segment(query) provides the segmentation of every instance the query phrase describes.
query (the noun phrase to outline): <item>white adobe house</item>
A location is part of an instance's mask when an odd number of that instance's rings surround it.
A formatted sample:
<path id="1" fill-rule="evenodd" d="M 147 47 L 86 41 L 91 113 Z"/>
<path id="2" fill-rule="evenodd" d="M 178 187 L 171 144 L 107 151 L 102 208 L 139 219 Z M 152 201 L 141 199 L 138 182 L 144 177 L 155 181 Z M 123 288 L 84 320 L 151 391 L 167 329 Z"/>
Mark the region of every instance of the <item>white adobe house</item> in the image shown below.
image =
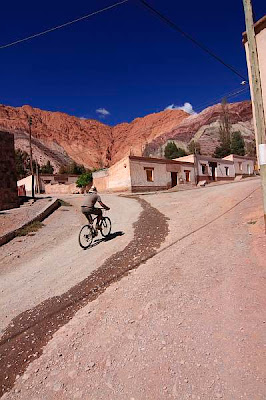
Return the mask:
<path id="1" fill-rule="evenodd" d="M 127 156 L 108 169 L 98 171 L 93 173 L 93 183 L 99 191 L 128 191 L 132 192 L 165 190 L 182 183 L 195 183 L 194 167 L 191 163 L 184 161 L 180 161 L 164 159 L 133 156 Z"/>
<path id="2" fill-rule="evenodd" d="M 229 181 L 235 179 L 236 175 L 240 175 L 249 176 L 254 174 L 254 168 L 255 158 L 246 156 L 230 155 L 221 159 L 199 155 L 190 154 L 190 155 L 178 158 L 176 160 L 189 162 L 195 166 L 196 174 L 197 178 L 197 182 L 204 181 L 208 182 L 217 181 Z"/>
<path id="3" fill-rule="evenodd" d="M 173 160 L 155 158 L 132 156 L 127 156 L 109 168 L 102 170 L 93 173 L 93 183 L 99 191 L 124 192 L 122 191 L 136 192 L 165 190 L 183 184 L 196 184 L 201 181 L 211 182 L 214 181 L 233 181 L 236 176 L 236 170 L 239 171 L 241 166 L 242 170 L 241 175 L 252 175 L 254 171 L 254 158 L 237 156 L 233 155 L 220 159 L 199 155 L 189 155 Z"/>

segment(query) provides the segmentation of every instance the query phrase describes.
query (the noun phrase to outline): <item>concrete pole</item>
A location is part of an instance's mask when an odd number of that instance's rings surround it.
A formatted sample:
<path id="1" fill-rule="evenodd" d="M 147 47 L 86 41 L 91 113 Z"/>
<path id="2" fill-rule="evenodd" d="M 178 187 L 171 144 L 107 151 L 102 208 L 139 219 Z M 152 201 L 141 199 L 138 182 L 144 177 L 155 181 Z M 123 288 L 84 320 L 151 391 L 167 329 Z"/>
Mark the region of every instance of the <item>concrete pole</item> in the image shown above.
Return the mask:
<path id="1" fill-rule="evenodd" d="M 32 197 L 34 200 L 34 173 L 33 168 L 32 151 L 32 138 L 31 131 L 32 119 L 30 116 L 28 120 L 29 124 L 29 135 L 30 153 L 30 164 L 32 180 Z"/>
<path id="2" fill-rule="evenodd" d="M 265 119 L 263 104 L 262 92 L 260 74 L 257 47 L 256 37 L 254 29 L 253 13 L 252 8 L 251 0 L 243 0 L 244 10 L 245 14 L 246 28 L 251 75 L 251 88 L 253 96 L 254 117 L 257 130 L 256 141 L 258 154 L 257 155 L 260 167 L 260 174 L 261 178 L 263 199 L 264 211 L 265 232 L 266 234 L 266 142 Z"/>

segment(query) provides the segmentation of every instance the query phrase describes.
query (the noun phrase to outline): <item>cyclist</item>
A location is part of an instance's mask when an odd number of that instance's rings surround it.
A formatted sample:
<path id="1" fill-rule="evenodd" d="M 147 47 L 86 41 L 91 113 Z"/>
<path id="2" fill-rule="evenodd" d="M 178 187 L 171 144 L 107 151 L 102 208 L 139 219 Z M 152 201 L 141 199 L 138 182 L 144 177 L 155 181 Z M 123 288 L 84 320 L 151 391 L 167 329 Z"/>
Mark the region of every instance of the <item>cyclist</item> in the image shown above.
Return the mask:
<path id="1" fill-rule="evenodd" d="M 81 206 L 81 210 L 84 215 L 85 215 L 89 223 L 91 223 L 91 214 L 96 215 L 97 215 L 97 220 L 96 229 L 100 229 L 100 224 L 102 217 L 102 211 L 100 208 L 96 208 L 95 205 L 97 202 L 106 210 L 110 210 L 110 208 L 101 201 L 101 198 L 97 192 L 97 188 L 94 186 L 92 186 L 85 198 L 83 205 Z"/>

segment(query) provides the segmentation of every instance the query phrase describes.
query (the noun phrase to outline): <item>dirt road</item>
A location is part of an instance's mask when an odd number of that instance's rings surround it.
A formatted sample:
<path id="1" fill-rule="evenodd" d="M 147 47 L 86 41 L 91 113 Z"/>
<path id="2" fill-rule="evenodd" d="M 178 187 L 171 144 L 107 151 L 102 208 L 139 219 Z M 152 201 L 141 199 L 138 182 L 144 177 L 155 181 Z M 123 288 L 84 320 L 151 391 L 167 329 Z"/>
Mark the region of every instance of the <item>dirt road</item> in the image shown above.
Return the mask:
<path id="1" fill-rule="evenodd" d="M 119 243 L 118 252 L 105 260 L 105 271 L 116 262 L 121 270 L 128 261 L 127 250 L 130 246 L 137 255 L 139 249 L 138 240 L 141 236 L 142 250 L 147 262 L 136 262 L 136 269 L 122 279 L 95 294 L 94 300 L 84 304 L 68 323 L 61 327 L 45 347 L 41 356 L 31 363 L 26 372 L 17 378 L 14 388 L 4 395 L 5 399 L 124 399 L 136 400 L 151 399 L 213 399 L 220 398 L 228 400 L 246 399 L 251 400 L 264 399 L 266 391 L 265 356 L 265 320 L 266 244 L 263 227 L 260 190 L 258 180 L 185 192 L 142 196 L 147 204 L 146 214 L 154 217 L 149 220 L 150 230 L 146 243 L 139 224 L 135 225 L 135 231 L 126 247 L 124 259 Z M 164 231 L 165 241 L 153 243 L 152 237 L 159 238 L 151 222 L 158 219 Z M 14 272 L 11 264 L 4 274 L 6 278 L 19 269 L 16 263 Z M 121 206 L 133 201 L 139 212 L 141 205 L 134 200 L 121 199 Z M 150 245 L 156 255 L 146 254 L 142 248 Z M 146 223 L 145 214 L 141 213 L 142 225 Z M 111 241 L 112 245 L 124 236 Z M 38 303 L 34 300 L 31 308 Z"/>

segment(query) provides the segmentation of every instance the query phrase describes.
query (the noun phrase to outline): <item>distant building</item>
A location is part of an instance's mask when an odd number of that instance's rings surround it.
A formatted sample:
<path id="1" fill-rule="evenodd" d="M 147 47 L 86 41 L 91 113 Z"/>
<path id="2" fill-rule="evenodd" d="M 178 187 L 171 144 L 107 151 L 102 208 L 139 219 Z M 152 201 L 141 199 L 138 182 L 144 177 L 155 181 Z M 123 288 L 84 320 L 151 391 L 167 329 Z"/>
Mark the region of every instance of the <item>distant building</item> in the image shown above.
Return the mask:
<path id="1" fill-rule="evenodd" d="M 232 154 L 228 156 L 223 158 L 225 160 L 230 160 L 234 162 L 235 170 L 235 174 L 238 175 L 242 175 L 246 176 L 255 174 L 254 173 L 254 168 L 256 161 L 256 157 L 242 156 Z"/>
<path id="2" fill-rule="evenodd" d="M 132 192 L 165 190 L 182 183 L 194 183 L 194 166 L 187 162 L 155 158 L 129 156 L 124 158 L 108 169 L 98 171 L 93 173 L 93 183 L 99 191 L 128 191 Z"/>
<path id="3" fill-rule="evenodd" d="M 182 157 L 175 159 L 178 161 L 184 161 L 189 162 L 195 166 L 195 173 L 197 177 L 197 182 L 206 181 L 207 183 L 215 181 L 227 181 L 235 179 L 235 173 L 234 162 L 231 160 L 220 159 L 201 155 L 196 156 L 192 154 L 187 156 Z"/>
<path id="4" fill-rule="evenodd" d="M 93 173 L 93 183 L 99 191 L 121 192 L 123 191 L 138 192 L 164 190 L 169 189 L 178 185 L 195 184 L 201 181 L 208 183 L 216 181 L 233 181 L 237 174 L 246 175 L 252 175 L 254 172 L 254 158 L 231 155 L 227 158 L 221 159 L 198 155 L 189 155 L 173 160 L 145 157 L 129 156 L 124 158 L 108 169 L 104 169 Z"/>
<path id="5" fill-rule="evenodd" d="M 8 132 L 4 132 L 0 131 L 0 210 L 3 210 L 18 207 L 19 203 L 18 198 L 17 186 L 16 169 L 15 159 L 14 140 L 14 135 Z"/>
<path id="6" fill-rule="evenodd" d="M 196 155 L 191 155 L 181 157 L 175 160 L 182 161 L 186 161 L 191 163 L 195 165 L 195 173 L 197 177 L 197 182 L 204 181 L 208 183 L 214 181 L 227 181 L 234 180 L 237 175 L 249 176 L 254 174 L 254 170 L 255 158 L 246 156 L 230 155 L 221 159 L 200 155 Z"/>

